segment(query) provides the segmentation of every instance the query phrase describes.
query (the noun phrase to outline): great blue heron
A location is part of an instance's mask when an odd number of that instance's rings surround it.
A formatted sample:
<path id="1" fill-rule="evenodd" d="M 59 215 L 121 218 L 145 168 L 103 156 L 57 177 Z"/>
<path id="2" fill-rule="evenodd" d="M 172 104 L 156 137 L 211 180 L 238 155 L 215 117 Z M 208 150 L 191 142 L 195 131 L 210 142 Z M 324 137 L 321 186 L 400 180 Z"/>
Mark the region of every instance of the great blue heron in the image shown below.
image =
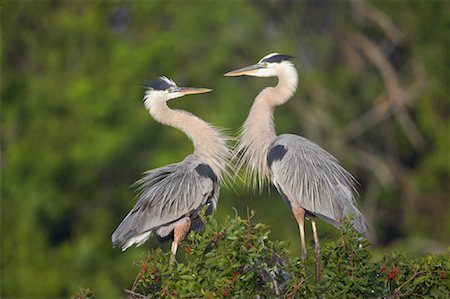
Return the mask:
<path id="1" fill-rule="evenodd" d="M 354 228 L 361 233 L 367 234 L 368 229 L 365 219 L 358 209 L 353 195 L 354 185 L 354 180 L 350 173 L 346 171 L 332 155 L 313 142 L 303 137 L 291 134 L 276 135 L 274 126 L 273 113 L 274 108 L 287 102 L 294 95 L 298 81 L 298 74 L 293 64 L 289 61 L 293 56 L 272 53 L 265 56 L 256 64 L 228 72 L 224 76 L 238 76 L 245 75 L 259 77 L 278 77 L 279 81 L 275 87 L 268 87 L 262 90 L 255 99 L 248 116 L 241 130 L 239 142 L 235 150 L 235 157 L 239 157 L 237 168 L 247 167 L 247 177 L 254 188 L 261 188 L 265 181 L 270 180 L 275 186 L 288 207 L 292 210 L 299 227 L 302 253 L 302 259 L 306 258 L 306 250 L 304 230 L 304 217 L 308 217 L 311 221 L 315 245 L 316 269 L 316 279 L 320 280 L 320 247 L 317 231 L 315 217 L 318 217 L 339 228 L 341 219 L 353 214 L 352 224 Z"/>
<path id="2" fill-rule="evenodd" d="M 223 175 L 227 173 L 231 151 L 227 145 L 228 138 L 216 128 L 190 113 L 182 110 L 172 110 L 167 105 L 167 101 L 186 95 L 203 93 L 211 91 L 210 89 L 198 88 L 179 87 L 171 80 L 165 77 L 161 77 L 154 80 L 147 82 L 145 95 L 143 101 L 150 114 L 156 121 L 182 130 L 194 144 L 194 153 L 188 156 L 181 162 L 165 166 L 146 172 L 144 177 L 136 183 L 140 190 L 137 203 L 119 225 L 112 235 L 112 242 L 115 247 L 120 247 L 123 251 L 134 244 L 138 246 L 144 243 L 154 232 L 161 237 L 168 237 L 173 231 L 173 240 L 171 250 L 173 260 L 176 254 L 177 246 L 190 230 L 197 230 L 203 225 L 198 213 L 202 207 L 207 206 L 206 213 L 208 215 L 214 212 L 218 202 L 220 181 Z"/>

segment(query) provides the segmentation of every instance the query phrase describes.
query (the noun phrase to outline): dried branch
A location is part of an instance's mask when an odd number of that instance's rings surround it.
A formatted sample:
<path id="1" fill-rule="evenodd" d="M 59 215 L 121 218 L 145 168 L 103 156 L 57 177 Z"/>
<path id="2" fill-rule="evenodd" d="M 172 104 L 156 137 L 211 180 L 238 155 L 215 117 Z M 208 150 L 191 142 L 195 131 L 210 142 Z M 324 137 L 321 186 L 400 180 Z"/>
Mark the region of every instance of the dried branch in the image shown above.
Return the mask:
<path id="1" fill-rule="evenodd" d="M 355 12 L 360 16 L 367 19 L 372 22 L 383 30 L 388 38 L 396 45 L 398 45 L 402 43 L 404 39 L 402 32 L 399 30 L 385 13 L 373 6 L 367 1 L 359 0 L 349 0 L 350 3 Z"/>
<path id="2" fill-rule="evenodd" d="M 412 100 L 411 96 L 400 84 L 396 73 L 394 69 L 377 45 L 364 36 L 358 33 L 354 33 L 349 39 L 352 44 L 363 52 L 367 59 L 379 72 L 384 84 L 386 91 L 386 95 L 382 95 L 378 97 L 378 104 L 366 113 L 349 124 L 346 129 L 347 134 L 347 139 L 353 139 L 359 136 L 368 129 L 374 126 L 386 118 L 391 113 L 396 117 L 410 142 L 416 150 L 423 150 L 426 141 L 414 123 L 405 107 L 409 105 Z"/>
<path id="3" fill-rule="evenodd" d="M 124 289 L 125 292 L 129 294 L 129 298 L 139 298 L 150 299 L 150 297 L 148 297 L 139 293 L 132 291 L 133 290 Z"/>
<path id="4" fill-rule="evenodd" d="M 361 34 L 355 33 L 350 36 L 349 41 L 354 44 L 354 46 L 360 49 L 366 57 L 369 62 L 375 67 L 380 74 L 386 89 L 387 99 L 393 102 L 397 105 L 408 105 L 411 101 L 411 97 L 402 87 L 399 81 L 395 70 L 378 46 L 369 39 Z"/>
<path id="5" fill-rule="evenodd" d="M 357 148 L 356 152 L 359 157 L 359 160 L 364 162 L 360 166 L 374 173 L 377 180 L 386 188 L 388 188 L 396 183 L 396 179 L 393 173 L 388 165 L 384 159 L 375 154 L 371 153 L 368 151 L 358 150 Z"/>
<path id="6" fill-rule="evenodd" d="M 343 130 L 346 140 L 352 140 L 357 138 L 367 131 L 371 129 L 384 120 L 389 117 L 392 111 L 388 101 L 387 102 L 386 97 L 383 93 L 375 99 L 375 105 L 370 109 L 366 112 L 349 123 Z"/>

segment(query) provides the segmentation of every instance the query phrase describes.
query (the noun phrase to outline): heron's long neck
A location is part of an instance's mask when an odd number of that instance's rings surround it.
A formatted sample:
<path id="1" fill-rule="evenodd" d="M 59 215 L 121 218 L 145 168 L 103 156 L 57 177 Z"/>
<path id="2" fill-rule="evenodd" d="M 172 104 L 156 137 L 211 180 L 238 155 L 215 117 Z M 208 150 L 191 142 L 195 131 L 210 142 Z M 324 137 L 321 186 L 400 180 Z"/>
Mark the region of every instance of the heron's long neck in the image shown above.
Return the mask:
<path id="1" fill-rule="evenodd" d="M 230 156 L 230 151 L 227 145 L 227 137 L 217 129 L 190 113 L 182 110 L 173 110 L 168 107 L 165 101 L 153 101 L 146 106 L 154 119 L 163 124 L 177 128 L 184 132 L 193 143 L 194 147 L 194 154 L 196 155 L 208 163 L 215 173 L 220 177 L 225 172 L 228 165 L 228 161 Z"/>
<path id="2" fill-rule="evenodd" d="M 235 152 L 239 156 L 238 169 L 246 166 L 247 170 L 246 177 L 246 182 L 250 183 L 254 189 L 261 189 L 265 181 L 269 179 L 270 174 L 267 162 L 267 156 L 270 145 L 274 142 L 276 135 L 273 114 L 274 107 L 283 104 L 289 100 L 296 90 L 298 79 L 297 73 L 293 65 L 287 64 L 279 67 L 278 72 L 279 83 L 274 87 L 268 87 L 261 91 L 255 99 L 248 116 L 241 130 L 240 140 Z"/>

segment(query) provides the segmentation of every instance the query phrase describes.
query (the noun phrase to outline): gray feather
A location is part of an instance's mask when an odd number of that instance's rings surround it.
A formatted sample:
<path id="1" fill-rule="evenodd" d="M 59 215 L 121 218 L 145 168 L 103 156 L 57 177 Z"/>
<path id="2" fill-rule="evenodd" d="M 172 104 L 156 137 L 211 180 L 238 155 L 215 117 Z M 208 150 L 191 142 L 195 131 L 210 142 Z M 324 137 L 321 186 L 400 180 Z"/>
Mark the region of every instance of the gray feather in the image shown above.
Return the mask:
<path id="1" fill-rule="evenodd" d="M 296 135 L 288 134 L 278 136 L 271 147 L 284 146 L 287 150 L 282 159 L 272 161 L 271 168 L 271 177 L 274 184 L 288 199 L 293 207 L 301 207 L 311 214 L 321 218 L 339 228 L 342 219 L 351 215 L 353 216 L 352 224 L 357 231 L 367 235 L 368 231 L 368 227 L 366 221 L 357 208 L 356 202 L 353 194 L 355 181 L 351 174 L 345 170 L 333 156 L 314 143 L 305 138 Z"/>
<path id="2" fill-rule="evenodd" d="M 209 177 L 201 175 L 196 169 L 199 165 L 208 165 L 195 155 L 191 155 L 179 163 L 173 164 L 149 171 L 145 175 L 141 180 L 136 183 L 140 191 L 136 205 L 134 207 L 125 218 L 112 235 L 112 241 L 115 247 L 120 247 L 124 250 L 134 244 L 140 245 L 148 239 L 154 231 L 162 237 L 169 235 L 173 229 L 173 224 L 177 221 L 187 216 L 198 216 L 197 213 L 202 206 L 207 205 L 212 207 L 207 209 L 214 211 L 217 205 L 218 197 L 218 181 L 215 182 Z M 194 227 L 198 228 L 199 226 L 197 219 L 193 219 L 195 223 Z"/>

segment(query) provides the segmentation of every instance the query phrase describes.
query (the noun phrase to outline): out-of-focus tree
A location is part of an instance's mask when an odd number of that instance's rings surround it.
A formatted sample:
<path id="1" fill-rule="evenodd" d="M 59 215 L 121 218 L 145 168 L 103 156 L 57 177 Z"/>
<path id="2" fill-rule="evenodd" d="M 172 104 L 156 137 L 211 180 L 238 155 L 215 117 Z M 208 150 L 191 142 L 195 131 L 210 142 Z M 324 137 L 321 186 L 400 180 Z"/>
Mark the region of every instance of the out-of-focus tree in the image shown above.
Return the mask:
<path id="1" fill-rule="evenodd" d="M 360 182 L 360 205 L 374 227 L 375 245 L 388 246 L 399 243 L 418 252 L 439 250 L 450 242 L 449 175 L 449 108 L 447 27 L 450 21 L 449 3 L 444 1 L 287 1 L 168 1 L 110 2 L 4 1 L 2 6 L 1 163 L 2 176 L 1 193 L 1 297 L 68 297 L 82 285 L 92 287 L 99 297 L 118 297 L 134 275 L 129 266 L 151 246 L 160 246 L 154 239 L 139 249 L 129 249 L 124 253 L 111 249 L 110 234 L 133 204 L 134 192 L 128 188 L 145 170 L 180 160 L 193 150 L 183 133 L 159 125 L 149 117 L 142 104 L 142 80 L 162 75 L 172 77 L 180 83 L 214 88 L 214 92 L 203 97 L 181 99 L 170 104 L 193 112 L 208 121 L 236 132 L 243 121 L 257 92 L 274 80 L 228 79 L 220 77 L 224 72 L 256 61 L 265 54 L 275 51 L 295 55 L 301 81 L 295 98 L 275 112 L 278 133 L 291 132 L 310 138 L 337 156 Z M 217 218 L 221 221 L 234 205 L 241 212 L 249 206 L 256 211 L 257 220 L 270 225 L 276 239 L 291 240 L 292 252 L 298 252 L 297 228 L 294 220 L 275 192 L 258 195 L 244 190 L 236 193 L 222 189 Z M 321 223 L 320 231 L 336 236 L 335 229 Z"/>

